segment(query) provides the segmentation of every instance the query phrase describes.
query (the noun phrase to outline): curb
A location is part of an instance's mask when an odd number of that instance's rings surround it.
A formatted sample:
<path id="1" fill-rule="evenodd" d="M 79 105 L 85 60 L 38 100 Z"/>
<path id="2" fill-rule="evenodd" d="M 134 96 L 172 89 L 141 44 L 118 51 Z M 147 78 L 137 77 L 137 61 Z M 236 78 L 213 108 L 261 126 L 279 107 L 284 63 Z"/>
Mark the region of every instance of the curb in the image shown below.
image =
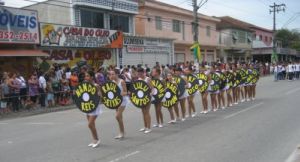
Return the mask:
<path id="1" fill-rule="evenodd" d="M 12 119 L 24 117 L 32 116 L 36 115 L 49 113 L 63 111 L 75 109 L 77 107 L 74 105 L 69 105 L 67 106 L 61 106 L 50 108 L 42 108 L 40 107 L 35 110 L 27 111 L 29 110 L 23 110 L 20 112 L 15 113 L 13 112 L 8 114 L 4 114 L 0 115 L 0 122 L 1 120 Z"/>

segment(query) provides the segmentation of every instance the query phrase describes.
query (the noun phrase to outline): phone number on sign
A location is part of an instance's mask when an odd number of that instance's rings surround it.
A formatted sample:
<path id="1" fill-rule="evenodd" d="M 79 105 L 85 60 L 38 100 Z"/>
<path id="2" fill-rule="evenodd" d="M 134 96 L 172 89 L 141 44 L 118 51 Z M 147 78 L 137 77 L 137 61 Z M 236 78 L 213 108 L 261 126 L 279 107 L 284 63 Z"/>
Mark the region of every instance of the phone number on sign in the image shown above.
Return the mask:
<path id="1" fill-rule="evenodd" d="M 8 31 L 1 31 L 0 29 L 0 39 L 6 39 L 17 40 L 21 40 L 34 41 L 38 39 L 38 34 L 36 33 L 21 32 L 17 33 Z"/>

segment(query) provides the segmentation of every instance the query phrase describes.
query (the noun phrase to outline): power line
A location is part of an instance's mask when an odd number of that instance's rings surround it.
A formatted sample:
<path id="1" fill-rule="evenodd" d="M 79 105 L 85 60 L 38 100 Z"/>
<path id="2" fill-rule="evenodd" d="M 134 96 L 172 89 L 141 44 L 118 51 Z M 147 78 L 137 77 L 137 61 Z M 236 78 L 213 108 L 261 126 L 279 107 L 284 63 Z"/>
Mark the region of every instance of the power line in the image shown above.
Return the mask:
<path id="1" fill-rule="evenodd" d="M 294 14 L 290 19 L 288 19 L 282 27 L 283 28 L 287 27 L 288 25 L 297 19 L 300 15 L 300 13 L 298 13 Z"/>

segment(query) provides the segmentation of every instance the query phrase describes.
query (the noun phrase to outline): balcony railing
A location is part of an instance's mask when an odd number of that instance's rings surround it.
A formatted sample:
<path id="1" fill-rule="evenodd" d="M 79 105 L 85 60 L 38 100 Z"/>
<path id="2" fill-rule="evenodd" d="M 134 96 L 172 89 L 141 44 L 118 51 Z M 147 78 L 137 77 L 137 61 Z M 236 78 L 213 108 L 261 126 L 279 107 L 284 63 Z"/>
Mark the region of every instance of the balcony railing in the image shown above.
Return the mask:
<path id="1" fill-rule="evenodd" d="M 101 8 L 103 9 L 116 11 L 128 13 L 134 14 L 138 14 L 138 2 L 133 0 L 73 0 L 73 4 L 76 5 L 91 6 L 89 7 Z"/>
<path id="2" fill-rule="evenodd" d="M 296 51 L 295 49 L 285 48 L 276 48 L 276 52 L 277 54 L 288 55 L 300 56 L 300 52 Z M 257 48 L 253 49 L 252 54 L 257 55 L 272 54 L 273 50 L 270 46 L 269 48 Z"/>

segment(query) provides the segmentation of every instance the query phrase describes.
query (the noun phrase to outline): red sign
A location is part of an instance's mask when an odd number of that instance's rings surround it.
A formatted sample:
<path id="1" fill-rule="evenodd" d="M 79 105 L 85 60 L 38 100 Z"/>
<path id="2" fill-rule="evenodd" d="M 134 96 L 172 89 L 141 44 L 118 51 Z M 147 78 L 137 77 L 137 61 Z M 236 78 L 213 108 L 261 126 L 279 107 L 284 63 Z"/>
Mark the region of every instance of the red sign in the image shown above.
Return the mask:
<path id="1" fill-rule="evenodd" d="M 142 46 L 127 46 L 127 52 L 130 53 L 144 53 L 145 52 L 145 48 Z"/>

